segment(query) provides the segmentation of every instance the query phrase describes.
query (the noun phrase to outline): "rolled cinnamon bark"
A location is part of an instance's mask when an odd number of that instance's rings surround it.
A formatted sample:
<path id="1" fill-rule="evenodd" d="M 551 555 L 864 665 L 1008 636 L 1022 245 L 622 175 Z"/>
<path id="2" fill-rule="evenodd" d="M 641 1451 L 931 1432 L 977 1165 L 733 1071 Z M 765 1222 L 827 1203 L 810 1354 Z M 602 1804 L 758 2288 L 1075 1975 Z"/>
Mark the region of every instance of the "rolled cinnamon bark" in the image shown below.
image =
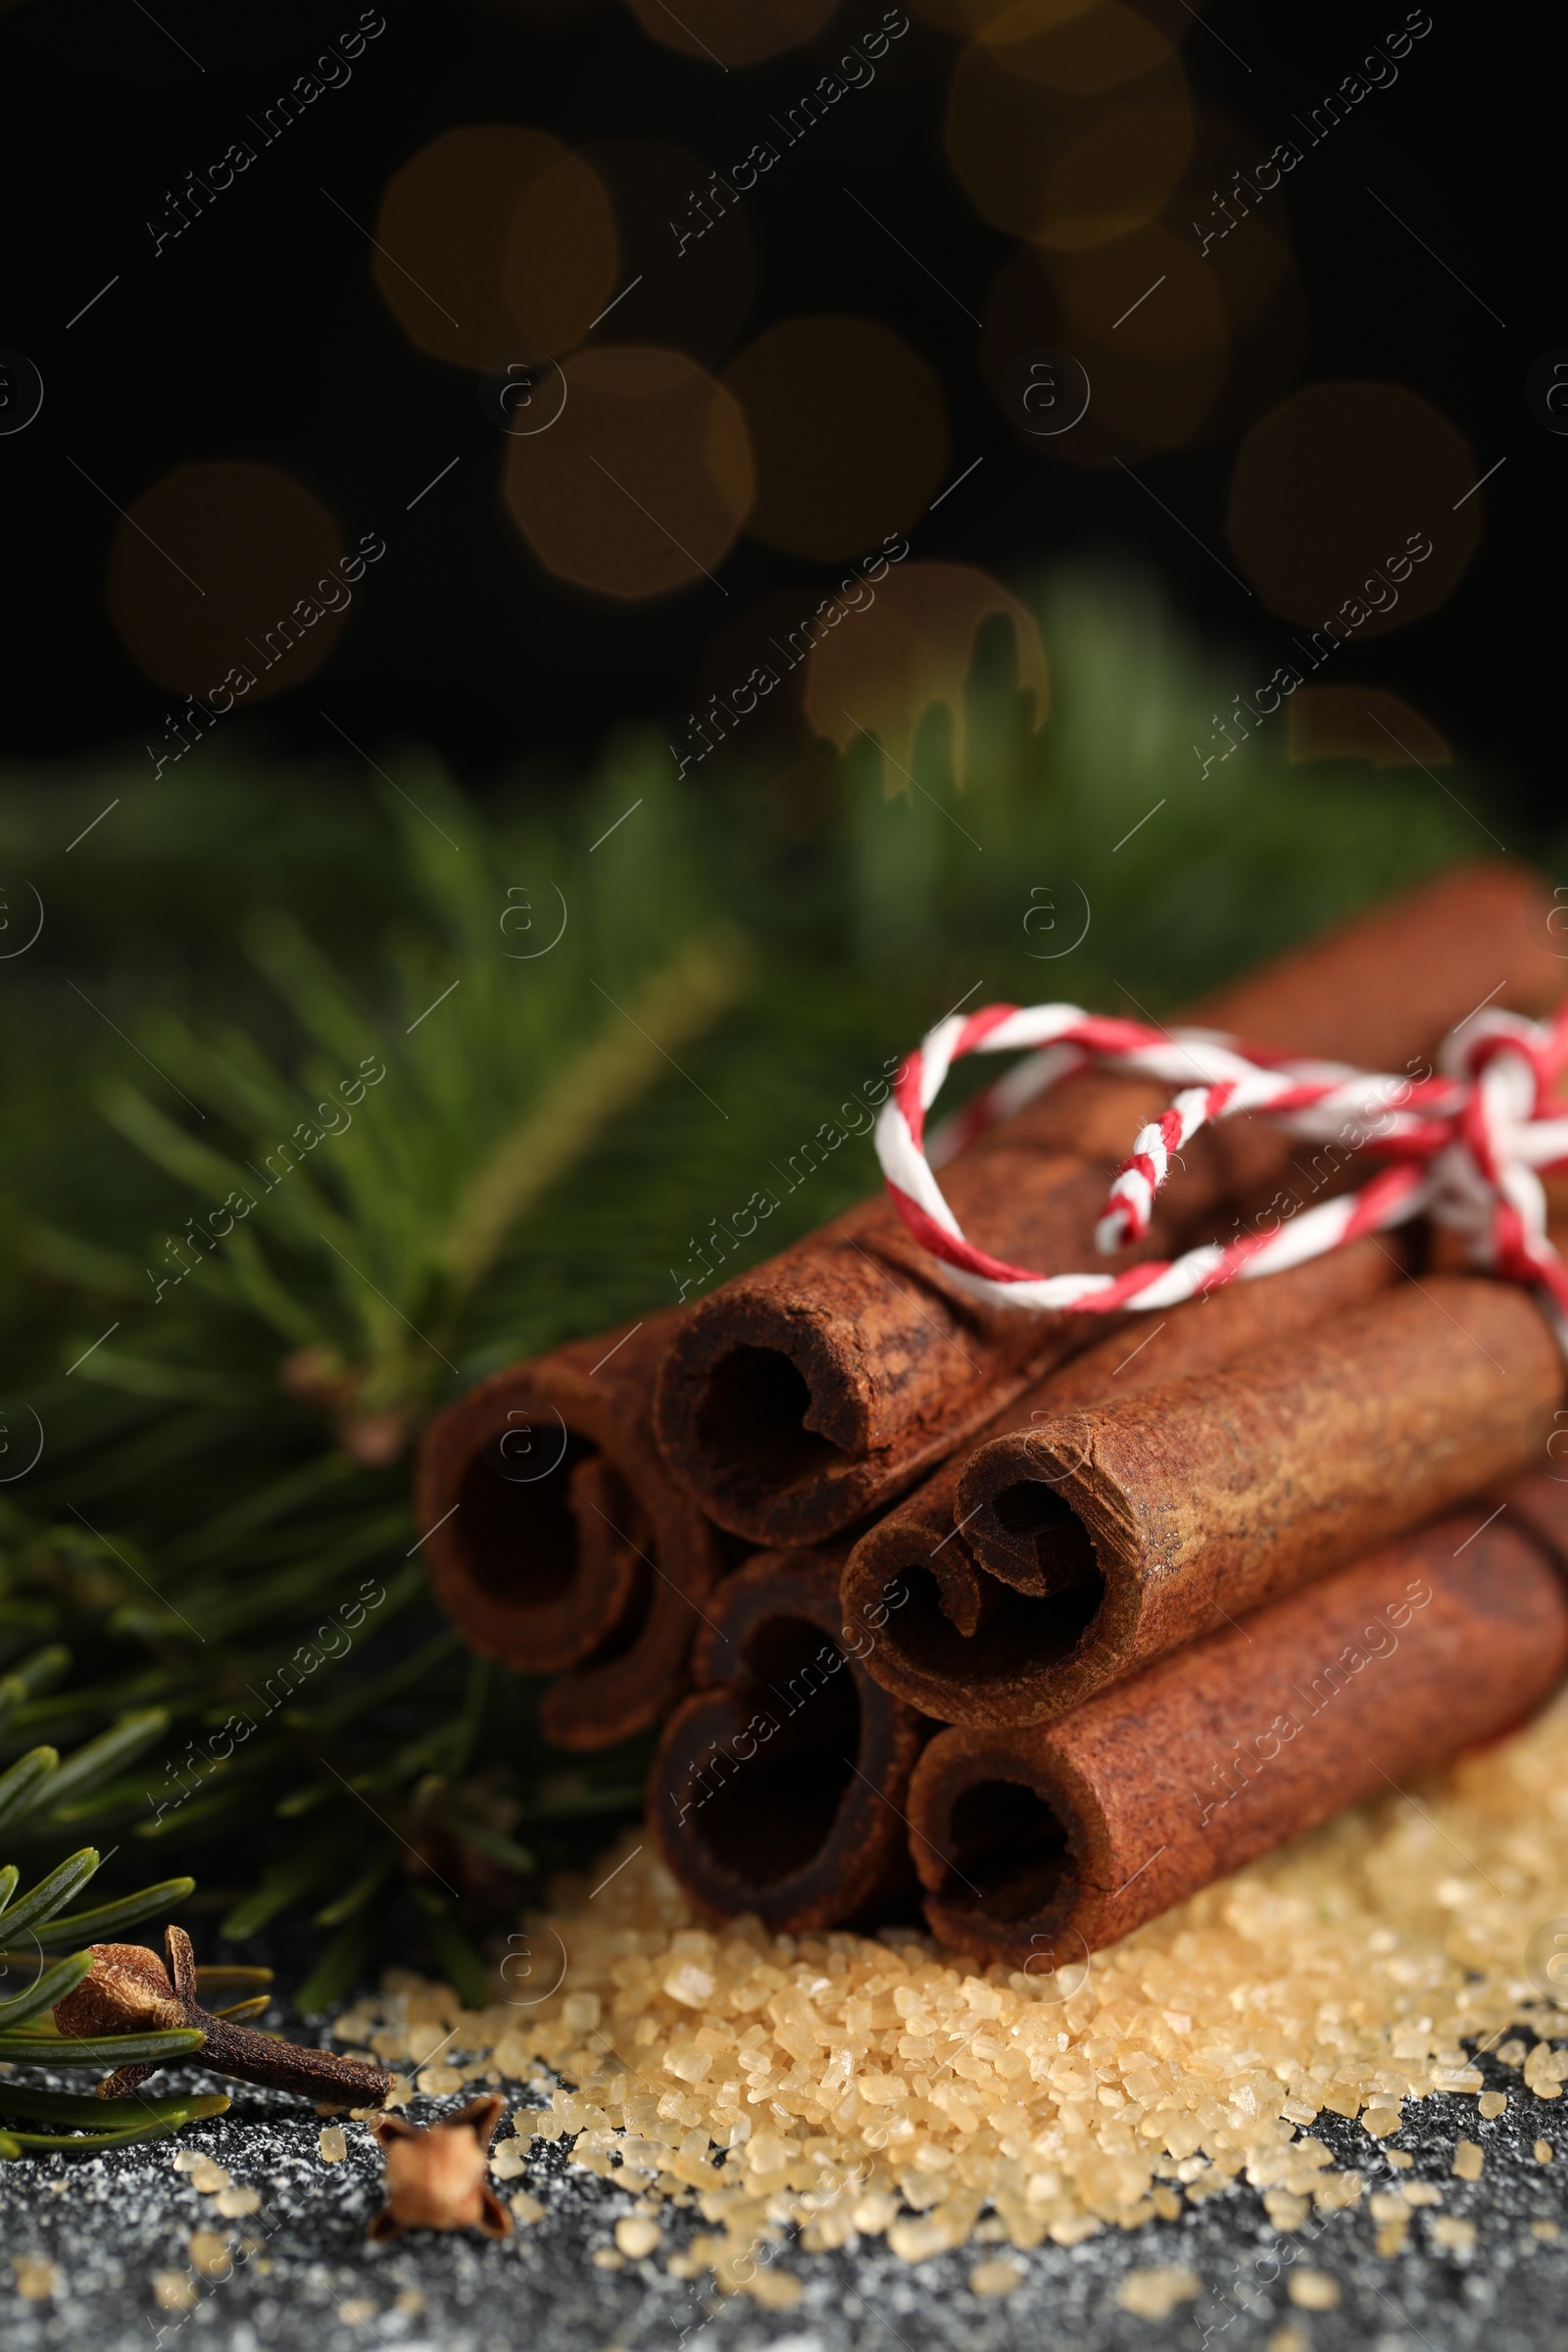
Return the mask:
<path id="1" fill-rule="evenodd" d="M 956 1949 L 1041 1975 L 1084 1958 L 1214 1881 L 1299 1836 L 1344 1805 L 1398 1788 L 1471 1744 L 1515 1726 L 1542 1702 L 1568 1667 L 1568 1591 L 1543 1549 L 1502 1519 L 1477 1533 L 1480 1508 L 1423 1531 L 1172 1655 L 1048 1727 L 943 1731 L 926 1748 L 910 1784 L 911 1845 L 933 1932 Z"/>
<path id="2" fill-rule="evenodd" d="M 962 1449 L 856 1543 L 846 1564 L 841 1590 L 844 1623 L 863 1647 L 868 1670 L 886 1689 L 944 1723 L 991 1720 L 975 1711 L 999 1677 L 1009 1691 L 1040 1663 L 1032 1630 L 1048 1605 L 1059 1647 L 1084 1631 L 1083 1611 L 1094 1606 L 1091 1557 L 1073 1597 L 1042 1604 L 1041 1588 L 1033 1539 L 1014 1535 L 992 1503 L 994 1543 L 1010 1546 L 1008 1575 L 1002 1582 L 972 1549 L 957 1488 L 974 1454 Z M 1344 1315 L 1391 1287 L 1404 1270 L 1405 1236 L 1374 1237 L 1272 1276 L 1232 1284 L 1147 1320 L 1149 1332 L 1119 1329 L 1054 1370 L 1012 1402 L 979 1438 L 975 1450 L 1010 1438 L 1033 1470 L 1028 1444 L 1037 1429 L 1066 1412 L 1215 1369 L 1260 1345 Z"/>
<path id="3" fill-rule="evenodd" d="M 953 1710 L 966 1723 L 1045 1722 L 1182 1644 L 1291 1591 L 1526 1467 L 1544 1451 L 1568 1382 L 1562 1351 L 1538 1304 L 1521 1287 L 1485 1277 L 1444 1276 L 1409 1283 L 1343 1316 L 1250 1351 L 1228 1366 L 1101 1405 L 1081 1406 L 975 1449 L 960 1472 L 955 1504 L 978 1562 L 1029 1598 L 1012 1612 L 1010 1653 L 971 1674 Z"/>
<path id="4" fill-rule="evenodd" d="M 1098 1318 L 1035 1314 L 978 1303 L 910 1240 L 892 1206 L 879 1196 L 774 1259 L 719 1288 L 687 1316 L 660 1372 L 654 1407 L 659 1441 L 677 1477 L 719 1524 L 760 1544 L 816 1542 L 886 1506 L 1053 1365 L 1102 1334 Z M 1294 954 L 1198 1006 L 1190 1017 L 1278 1049 L 1397 1070 L 1427 1052 L 1484 1000 L 1536 1011 L 1558 1001 L 1565 977 L 1545 930 L 1552 904 L 1542 881 L 1522 868 L 1490 864 L 1454 872 Z M 1138 1125 L 1169 1100 L 1166 1089 L 1087 1072 L 986 1134 L 945 1175 L 945 1189 L 964 1231 L 1001 1257 L 1058 1271 L 1097 1263 L 1093 1235 L 1111 1164 L 1124 1157 Z M 1236 1119 L 1197 1137 L 1139 1254 L 1162 1254 L 1200 1236 L 1219 1203 L 1252 1189 L 1289 1162 L 1291 1140 L 1257 1120 Z"/>
<path id="5" fill-rule="evenodd" d="M 873 1682 L 843 1636 L 839 1594 L 842 1548 L 762 1553 L 723 1581 L 695 1647 L 692 1667 L 700 1688 L 681 1704 L 665 1729 L 650 1778 L 648 1821 L 666 1864 L 697 1905 L 711 1918 L 754 1912 L 775 1931 L 802 1932 L 894 1911 L 913 1916 L 914 1883 L 905 1811 L 908 1776 L 930 1725 Z"/>
<path id="6" fill-rule="evenodd" d="M 540 1700 L 540 1729 L 557 1744 L 581 1750 L 608 1745 L 658 1723 L 686 1685 L 686 1660 L 707 1595 L 725 1564 L 725 1541 L 669 1475 L 653 1441 L 648 1411 L 654 1371 L 679 1316 L 669 1309 L 629 1328 L 575 1342 L 495 1375 L 461 1396 L 430 1425 L 419 1446 L 415 1506 L 435 1596 L 473 1650 L 523 1672 L 557 1676 Z"/>

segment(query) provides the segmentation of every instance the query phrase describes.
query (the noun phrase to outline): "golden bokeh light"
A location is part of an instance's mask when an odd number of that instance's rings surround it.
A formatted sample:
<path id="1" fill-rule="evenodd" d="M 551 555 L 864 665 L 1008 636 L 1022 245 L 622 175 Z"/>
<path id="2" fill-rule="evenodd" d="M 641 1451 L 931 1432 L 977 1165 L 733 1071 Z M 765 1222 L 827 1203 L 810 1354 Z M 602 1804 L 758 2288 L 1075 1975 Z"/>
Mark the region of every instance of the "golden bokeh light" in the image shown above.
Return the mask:
<path id="1" fill-rule="evenodd" d="M 945 141 L 952 166 L 980 214 L 995 226 L 1062 251 L 1082 251 L 1152 222 L 1177 185 L 1194 144 L 1194 113 L 1180 62 L 1165 42 L 1152 67 L 1095 99 L 1080 97 L 1014 71 L 1008 60 L 1032 54 L 1031 43 L 998 46 L 993 36 L 972 43 L 960 59 L 950 93 Z"/>
<path id="2" fill-rule="evenodd" d="M 372 269 L 376 285 L 407 334 L 421 350 L 465 368 L 482 369 L 501 353 L 522 350 L 537 358 L 559 355 L 580 341 L 615 289 L 619 254 L 610 195 L 596 173 L 567 148 L 544 131 L 513 125 L 465 125 L 443 132 L 400 167 L 387 185 L 378 214 Z"/>
<path id="3" fill-rule="evenodd" d="M 765 544 L 808 560 L 829 562 L 874 548 L 887 536 L 908 529 L 939 489 L 948 461 L 948 434 L 941 387 L 931 366 L 904 339 L 872 321 L 845 317 L 802 317 L 769 327 L 740 354 L 723 378 L 743 410 L 757 465 L 758 490 L 749 531 Z"/>
<path id="4" fill-rule="evenodd" d="M 652 141 L 604 141 L 585 145 L 581 155 L 609 188 L 618 234 L 621 276 L 630 290 L 617 302 L 595 339 L 678 348 L 710 367 L 732 344 L 756 296 L 756 273 L 750 233 L 742 208 L 713 186 L 718 175 L 685 148 Z M 679 245 L 671 229 L 680 230 L 689 241 Z"/>
<path id="5" fill-rule="evenodd" d="M 1190 244 L 1164 226 L 1154 222 L 1116 240 L 1065 258 L 1048 270 L 1059 289 L 1063 312 L 1075 343 L 1085 341 L 1151 367 L 1174 368 L 1225 347 L 1229 339 L 1229 321 L 1220 284 Z"/>
<path id="6" fill-rule="evenodd" d="M 209 461 L 176 466 L 134 501 L 117 530 L 110 559 L 106 601 L 112 622 L 144 673 L 161 686 L 229 709 L 240 695 L 252 704 L 287 690 L 317 672 L 330 651 L 365 571 L 365 560 L 345 545 L 327 509 L 288 474 L 270 466 L 241 461 Z"/>
<path id="7" fill-rule="evenodd" d="M 541 564 L 558 577 L 612 597 L 636 601 L 676 590 L 715 570 L 747 518 L 754 492 L 753 462 L 741 410 L 727 391 L 684 353 L 653 347 L 618 345 L 581 351 L 564 364 L 566 403 L 549 428 L 512 441 L 504 489 L 510 510 Z"/>
<path id="8" fill-rule="evenodd" d="M 1097 467 L 1133 463 L 1152 453 L 1184 445 L 1199 431 L 1225 382 L 1229 359 L 1223 329 L 1214 335 L 1213 289 L 1194 307 L 1190 323 L 1173 313 L 1145 321 L 1140 337 L 1123 340 L 1142 313 L 1117 329 L 1108 307 L 1111 282 L 1085 276 L 1074 289 L 1080 316 L 1105 322 L 1106 341 L 1100 341 L 1068 314 L 1062 281 L 1081 264 L 1101 256 L 1076 257 L 1073 266 L 1025 246 L 1003 266 L 986 304 L 981 365 L 986 380 L 1024 442 L 1049 457 Z M 1071 430 L 1039 439 L 1006 392 L 1007 370 L 1026 353 L 1042 350 L 1066 352 L 1086 369 L 1092 390 L 1087 411 Z M 1127 299 L 1132 300 L 1159 273 L 1156 268 Z"/>
<path id="9" fill-rule="evenodd" d="M 564 150 L 524 186 L 511 219 L 503 254 L 502 292 L 505 306 L 519 329 L 524 348 L 535 357 L 556 356 L 580 342 L 616 288 L 618 249 L 612 207 L 603 182 L 579 157 Z"/>
<path id="10" fill-rule="evenodd" d="M 1354 760 L 1382 767 L 1414 767 L 1452 764 L 1452 749 L 1438 728 L 1401 697 L 1386 689 L 1356 686 L 1302 686 L 1288 701 L 1287 755 L 1292 762 Z"/>
<path id="11" fill-rule="evenodd" d="M 804 709 L 810 725 L 843 753 L 858 737 L 872 736 L 882 744 L 889 765 L 889 790 L 906 788 L 899 769 L 907 767 L 919 722 L 926 711 L 941 703 L 952 714 L 954 773 L 960 781 L 966 770 L 963 689 L 982 626 L 996 615 L 1007 618 L 1015 635 L 1017 681 L 1033 702 L 1032 723 L 1037 729 L 1049 709 L 1049 670 L 1034 616 L 999 583 L 977 568 L 959 564 L 904 563 L 875 587 L 874 600 L 819 638 L 807 662 Z"/>
<path id="12" fill-rule="evenodd" d="M 1256 168 L 1263 144 L 1255 135 L 1226 118 L 1206 112 L 1198 118 L 1192 156 L 1165 211 L 1166 221 L 1220 281 L 1232 329 L 1250 328 L 1262 317 L 1290 267 L 1289 227 L 1282 195 L 1278 190 L 1225 202 L 1237 179 Z"/>
<path id="13" fill-rule="evenodd" d="M 1337 614 L 1361 637 L 1382 634 L 1437 610 L 1456 585 L 1479 542 L 1483 522 L 1473 455 L 1459 430 L 1421 395 L 1396 383 L 1339 382 L 1313 384 L 1292 395 L 1251 430 L 1237 453 L 1225 524 L 1230 545 L 1260 597 L 1282 617 L 1315 628 Z"/>
<path id="14" fill-rule="evenodd" d="M 808 40 L 824 27 L 838 0 L 682 0 L 678 10 L 672 10 L 661 0 L 626 0 L 632 14 L 649 37 L 669 49 L 727 68 L 744 67 L 777 55 Z"/>
<path id="15" fill-rule="evenodd" d="M 910 12 L 930 25 L 964 38 L 986 35 L 1019 10 L 1021 0 L 906 0 Z M 1136 13 L 1171 45 L 1178 45 L 1192 26 L 1193 16 L 1182 0 L 1140 0 Z M 1048 0 L 1049 13 L 1063 20 L 1091 12 L 1097 0 Z"/>
<path id="16" fill-rule="evenodd" d="M 1305 300 L 1288 244 L 1288 223 L 1282 201 L 1223 203 L 1216 200 L 1238 178 L 1256 169 L 1261 144 L 1255 134 L 1222 117 L 1205 113 L 1199 120 L 1193 155 L 1160 219 L 1218 286 L 1230 333 L 1229 367 L 1217 396 L 1188 435 L 1188 445 L 1213 445 L 1245 431 L 1284 396 L 1304 358 L 1309 338 Z"/>
<path id="17" fill-rule="evenodd" d="M 578 30 L 609 15 L 612 0 L 473 0 L 488 14 L 521 23 L 530 30 L 549 34 Z"/>
<path id="18" fill-rule="evenodd" d="M 1077 98 L 1099 97 L 1171 62 L 1171 45 L 1146 17 L 1120 0 L 1015 0 L 1015 4 L 989 21 L 981 36 L 1007 72 Z"/>
<path id="19" fill-rule="evenodd" d="M 1095 111 L 1053 162 L 1046 180 L 1042 213 L 1035 233 L 1041 243 L 1065 252 L 1080 251 L 1121 236 L 1153 219 L 1178 179 L 1192 145 L 1191 112 L 1175 67 L 1160 90 L 1141 83 L 1140 94 Z"/>

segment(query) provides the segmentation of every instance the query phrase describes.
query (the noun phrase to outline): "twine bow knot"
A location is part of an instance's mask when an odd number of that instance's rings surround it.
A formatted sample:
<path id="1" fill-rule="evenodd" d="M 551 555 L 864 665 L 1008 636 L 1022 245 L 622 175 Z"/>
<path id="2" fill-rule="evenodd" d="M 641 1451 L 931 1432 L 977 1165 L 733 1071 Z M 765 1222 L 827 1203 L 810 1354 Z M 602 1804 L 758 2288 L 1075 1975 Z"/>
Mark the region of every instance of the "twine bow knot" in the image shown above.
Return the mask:
<path id="1" fill-rule="evenodd" d="M 1568 1165 L 1568 1106 L 1552 1100 L 1568 1060 L 1568 1005 L 1547 1024 L 1498 1009 L 1474 1013 L 1447 1036 L 1435 1066 L 1396 1076 L 1276 1054 L 1201 1028 L 1163 1030 L 1063 1004 L 995 1005 L 939 1023 L 903 1064 L 876 1127 L 877 1152 L 895 1206 L 914 1237 L 970 1294 L 1009 1307 L 1081 1312 L 1164 1308 L 1234 1279 L 1257 1279 L 1424 1213 L 1461 1236 L 1471 1263 L 1535 1288 L 1568 1349 L 1568 1270 L 1548 1237 L 1542 1172 Z M 1178 1153 L 1203 1126 L 1252 1111 L 1311 1142 L 1377 1155 L 1387 1163 L 1362 1187 L 1223 1243 L 1111 1273 L 1042 1273 L 998 1259 L 965 1238 L 934 1173 L 976 1136 L 1074 1071 L 1087 1066 L 1166 1081 L 1179 1088 L 1168 1109 L 1142 1129 L 1114 1178 L 1094 1238 L 1105 1255 L 1142 1241 Z M 1025 1048 L 1033 1053 L 925 1140 L 925 1118 L 956 1059 Z"/>

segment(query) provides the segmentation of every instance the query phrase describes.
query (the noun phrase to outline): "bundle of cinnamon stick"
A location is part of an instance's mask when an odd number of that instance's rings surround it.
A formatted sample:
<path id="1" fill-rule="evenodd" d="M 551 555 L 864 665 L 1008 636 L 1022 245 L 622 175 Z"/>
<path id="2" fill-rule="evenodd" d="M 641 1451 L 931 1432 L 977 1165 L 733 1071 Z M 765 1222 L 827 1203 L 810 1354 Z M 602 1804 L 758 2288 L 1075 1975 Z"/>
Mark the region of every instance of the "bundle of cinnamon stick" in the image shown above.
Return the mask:
<path id="1" fill-rule="evenodd" d="M 793 1931 L 913 1915 L 955 1948 L 1039 1976 L 1083 1956 L 1357 1798 L 1388 1790 L 1525 1718 L 1568 1672 L 1568 1464 L 1559 1485 L 1547 1448 L 1568 1420 L 1568 1359 L 1530 1289 L 1466 1270 L 1418 1224 L 1141 1317 L 1035 1313 L 983 1304 L 916 1243 L 880 1196 L 685 1309 L 521 1363 L 462 1397 L 425 1434 L 416 1500 L 436 1593 L 475 1650 L 551 1680 L 541 1721 L 559 1743 L 589 1748 L 663 1724 L 649 1791 L 650 1825 L 667 1864 L 703 1910 Z M 1188 1016 L 1279 1053 L 1423 1076 L 1444 1038 L 1487 1004 L 1539 1016 L 1568 992 L 1568 967 L 1550 952 L 1550 891 L 1526 870 L 1493 863 L 1453 872 L 1255 973 Z M 1166 1093 L 1146 1080 L 1085 1070 L 984 1133 L 943 1174 L 960 1227 L 999 1259 L 1056 1272 L 1088 1267 L 1110 1176 Z M 1353 1143 L 1316 1160 L 1266 1120 L 1239 1117 L 1197 1134 L 1132 1259 L 1265 1229 L 1366 1173 Z"/>

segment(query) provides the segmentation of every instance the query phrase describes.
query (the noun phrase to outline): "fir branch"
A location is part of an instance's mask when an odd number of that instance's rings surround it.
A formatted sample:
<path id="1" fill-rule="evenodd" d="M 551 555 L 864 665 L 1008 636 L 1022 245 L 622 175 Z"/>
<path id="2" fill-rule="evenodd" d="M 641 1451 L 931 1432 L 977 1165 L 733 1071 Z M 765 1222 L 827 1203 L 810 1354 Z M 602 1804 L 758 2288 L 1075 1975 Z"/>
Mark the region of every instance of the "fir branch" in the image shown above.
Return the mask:
<path id="1" fill-rule="evenodd" d="M 87 1933 L 100 1936 L 188 1896 L 195 1882 L 182 1879 L 75 1916 L 62 1916 L 62 1907 L 95 1876 L 101 1857 L 85 1847 L 55 1867 L 23 1897 L 14 1899 L 20 1876 L 15 1864 L 0 1870 L 0 1938 L 25 1938 L 40 1955 L 33 1982 L 0 2005 L 0 2061 L 50 2068 L 123 2067 L 195 2053 L 205 2040 L 199 2030 L 74 2038 L 62 2035 L 43 2016 L 62 2002 L 93 1972 L 94 1953 L 83 1949 L 47 1965 L 41 1947 Z M 0 2078 L 0 2153 L 98 2150 L 166 2135 L 196 2118 L 225 2111 L 228 2099 L 204 2093 L 180 2098 L 105 2100 L 67 2094 L 16 2082 Z M 76 2125 L 69 2133 L 44 2133 L 17 2128 L 20 2122 Z"/>
<path id="2" fill-rule="evenodd" d="M 581 1157 L 605 1126 L 667 1072 L 672 1051 L 702 1032 L 732 1005 L 752 975 L 754 959 L 740 936 L 724 929 L 693 940 L 632 998 L 622 1020 L 607 1022 L 603 1031 L 551 1084 L 539 1104 L 494 1147 L 488 1160 L 474 1172 L 434 1253 L 451 1278 L 454 1300 L 460 1300 L 492 1266 L 512 1227 L 557 1178 Z"/>

